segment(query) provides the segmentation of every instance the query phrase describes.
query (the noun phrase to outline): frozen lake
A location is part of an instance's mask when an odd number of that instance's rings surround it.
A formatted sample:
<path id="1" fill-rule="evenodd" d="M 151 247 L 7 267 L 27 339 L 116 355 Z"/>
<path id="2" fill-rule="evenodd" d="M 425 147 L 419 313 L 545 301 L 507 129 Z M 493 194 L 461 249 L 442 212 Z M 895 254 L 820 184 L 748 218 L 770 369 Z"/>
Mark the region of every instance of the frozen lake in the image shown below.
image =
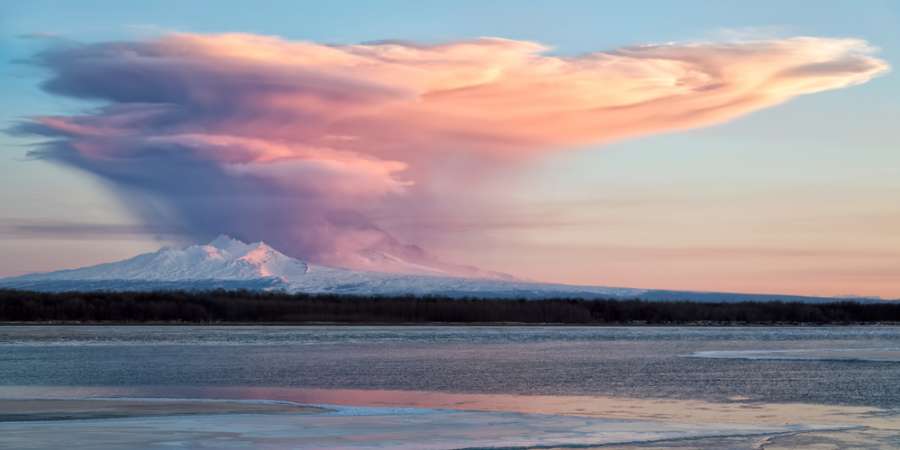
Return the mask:
<path id="1" fill-rule="evenodd" d="M 767 448 L 811 446 L 833 441 L 880 449 L 900 445 L 900 378 L 900 327 L 724 327 L 407 327 L 9 326 L 0 327 L 0 400 L 0 442 L 2 448 L 51 448 L 85 441 L 83 448 L 407 448 L 557 447 L 603 445 L 650 446 L 660 442 L 686 442 L 694 448 L 756 448 L 763 439 Z M 148 408 L 158 408 L 160 399 L 270 401 L 323 407 L 314 413 L 300 414 L 236 408 L 225 411 L 194 410 L 148 415 Z M 71 403 L 43 403 L 27 417 L 13 415 L 26 401 L 65 399 Z"/>

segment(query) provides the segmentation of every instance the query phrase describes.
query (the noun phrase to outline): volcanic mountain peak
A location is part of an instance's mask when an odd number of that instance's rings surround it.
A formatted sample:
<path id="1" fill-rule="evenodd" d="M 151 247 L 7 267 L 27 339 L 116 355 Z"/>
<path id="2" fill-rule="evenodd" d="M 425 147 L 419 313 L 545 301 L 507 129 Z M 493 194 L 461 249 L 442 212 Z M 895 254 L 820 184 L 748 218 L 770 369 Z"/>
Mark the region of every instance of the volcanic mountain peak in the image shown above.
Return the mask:
<path id="1" fill-rule="evenodd" d="M 121 261 L 75 269 L 0 279 L 0 288 L 52 291 L 150 291 L 157 290 L 272 289 L 293 292 L 365 295 L 438 295 L 454 297 L 517 298 L 638 298 L 650 300 L 746 301 L 760 300 L 813 301 L 832 301 L 836 299 L 779 295 L 668 291 L 596 286 L 581 286 L 528 282 L 504 278 L 498 275 L 466 266 L 436 265 L 429 258 L 417 257 L 416 251 L 400 251 L 406 258 L 399 258 L 392 254 L 368 255 L 372 270 L 355 270 L 310 264 L 283 254 L 262 242 L 248 244 L 221 234 L 210 243 L 179 248 L 168 247 Z M 469 277 L 447 276 L 443 273 L 460 273 L 460 268 L 471 270 Z M 405 273 L 387 273 L 398 268 L 410 271 Z"/>
<path id="2" fill-rule="evenodd" d="M 308 266 L 305 262 L 286 256 L 262 242 L 247 244 L 224 235 L 205 245 L 193 245 L 182 248 L 165 247 L 155 252 L 143 254 L 122 261 L 97 265 L 84 268 L 29 275 L 15 278 L 22 280 L 114 280 L 172 281 L 223 279 L 232 280 L 243 280 L 273 277 L 286 279 L 307 273 Z"/>

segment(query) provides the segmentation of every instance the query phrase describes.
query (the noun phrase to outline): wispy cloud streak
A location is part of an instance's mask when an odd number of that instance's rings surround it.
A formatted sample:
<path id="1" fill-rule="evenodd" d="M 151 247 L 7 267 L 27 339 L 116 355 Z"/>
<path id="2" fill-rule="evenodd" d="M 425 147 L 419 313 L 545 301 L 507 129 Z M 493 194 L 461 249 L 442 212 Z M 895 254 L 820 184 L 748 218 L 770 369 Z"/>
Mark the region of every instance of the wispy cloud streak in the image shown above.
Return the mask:
<path id="1" fill-rule="evenodd" d="M 171 226 L 139 224 L 135 225 L 125 224 L 90 223 L 55 220 L 25 220 L 8 219 L 0 221 L 0 238 L 23 239 L 55 239 L 72 240 L 83 239 L 88 240 L 149 238 L 170 239 L 179 237 L 184 231 Z"/>

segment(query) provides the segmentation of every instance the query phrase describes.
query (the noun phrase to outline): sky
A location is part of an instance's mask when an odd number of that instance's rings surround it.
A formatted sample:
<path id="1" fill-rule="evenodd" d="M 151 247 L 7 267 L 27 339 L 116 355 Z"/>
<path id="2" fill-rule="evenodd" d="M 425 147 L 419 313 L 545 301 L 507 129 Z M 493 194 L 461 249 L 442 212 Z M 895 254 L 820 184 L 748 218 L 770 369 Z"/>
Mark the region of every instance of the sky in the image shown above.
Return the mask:
<path id="1" fill-rule="evenodd" d="M 871 295 L 900 299 L 900 96 L 900 80 L 893 69 L 900 60 L 900 6 L 895 2 L 732 2 L 528 2 L 267 2 L 33 2 L 0 5 L 0 119 L 7 130 L 0 142 L 0 276 L 75 267 L 119 259 L 166 245 L 200 242 L 223 231 L 245 240 L 264 240 L 295 256 L 327 264 L 372 269 L 388 254 L 464 273 L 467 265 L 538 281 L 650 288 L 821 295 Z"/>

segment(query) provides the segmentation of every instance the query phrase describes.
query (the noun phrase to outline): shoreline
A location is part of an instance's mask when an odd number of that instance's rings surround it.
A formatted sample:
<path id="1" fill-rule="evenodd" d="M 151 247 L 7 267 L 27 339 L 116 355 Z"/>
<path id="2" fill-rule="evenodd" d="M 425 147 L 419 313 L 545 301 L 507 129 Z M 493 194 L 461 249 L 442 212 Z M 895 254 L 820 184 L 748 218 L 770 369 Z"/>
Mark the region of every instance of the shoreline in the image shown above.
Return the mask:
<path id="1" fill-rule="evenodd" d="M 900 327 L 900 322 L 866 322 L 786 323 L 702 322 L 664 323 L 571 323 L 549 322 L 542 323 L 530 322 L 309 322 L 267 321 L 263 322 L 243 321 L 202 322 L 180 321 L 23 321 L 0 321 L 0 327 L 9 326 L 211 326 L 209 327 L 222 326 L 228 327 L 253 326 L 277 327 L 281 326 L 296 327 L 308 326 L 377 327 L 547 327 L 573 328 L 578 327 L 603 328 L 655 328 L 678 327 L 703 328 L 793 328 L 846 327 Z"/>
<path id="2" fill-rule="evenodd" d="M 392 297 L 329 295 L 295 295 L 239 291 L 190 292 L 91 292 L 49 293 L 0 290 L 0 323 L 63 324 L 186 324 L 383 325 L 452 325 L 521 326 L 525 325 L 654 326 L 724 326 L 889 325 L 900 324 L 900 302 L 868 303 L 853 302 L 809 303 L 775 301 L 754 302 L 652 301 L 632 299 L 502 299 L 404 296 Z"/>

